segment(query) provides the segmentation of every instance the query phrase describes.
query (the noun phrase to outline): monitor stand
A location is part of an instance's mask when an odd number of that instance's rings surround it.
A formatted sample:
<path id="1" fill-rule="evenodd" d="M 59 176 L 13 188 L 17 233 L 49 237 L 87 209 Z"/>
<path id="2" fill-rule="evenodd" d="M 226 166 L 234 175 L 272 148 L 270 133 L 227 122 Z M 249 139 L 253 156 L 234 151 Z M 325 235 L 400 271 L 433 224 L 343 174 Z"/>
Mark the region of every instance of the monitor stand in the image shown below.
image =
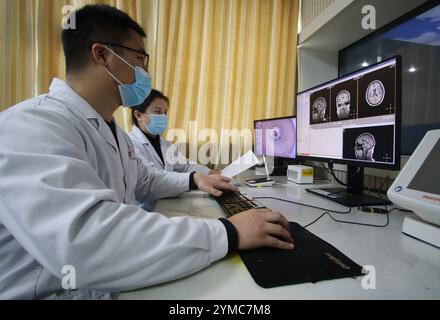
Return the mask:
<path id="1" fill-rule="evenodd" d="M 294 162 L 291 160 L 274 157 L 273 159 L 273 163 L 269 161 L 268 162 L 268 168 L 269 176 L 273 177 L 282 176 L 287 177 L 287 174 L 288 166 Z M 256 170 L 258 175 L 266 175 L 265 169 L 264 165 L 261 164 L 256 166 Z"/>
<path id="2" fill-rule="evenodd" d="M 392 204 L 385 195 L 381 198 L 376 197 L 364 194 L 363 190 L 364 174 L 364 168 L 362 167 L 348 166 L 347 177 L 348 188 L 330 188 L 308 189 L 305 190 L 307 191 L 327 199 L 331 201 L 336 202 L 345 206 L 350 207 L 368 206 L 387 205 Z"/>
<path id="3" fill-rule="evenodd" d="M 288 159 L 280 158 L 275 157 L 274 161 L 274 165 L 272 173 L 270 173 L 270 176 L 282 176 L 287 177 L 287 173 L 288 167 L 289 165 L 293 164 L 293 160 Z"/>
<path id="4" fill-rule="evenodd" d="M 287 176 L 287 167 L 275 167 L 274 166 L 273 171 L 270 175 L 271 176 Z"/>
<path id="5" fill-rule="evenodd" d="M 405 217 L 402 228 L 402 233 L 403 233 L 412 237 L 420 240 L 440 248 L 440 226 L 429 223 L 416 216 L 409 216 Z"/>

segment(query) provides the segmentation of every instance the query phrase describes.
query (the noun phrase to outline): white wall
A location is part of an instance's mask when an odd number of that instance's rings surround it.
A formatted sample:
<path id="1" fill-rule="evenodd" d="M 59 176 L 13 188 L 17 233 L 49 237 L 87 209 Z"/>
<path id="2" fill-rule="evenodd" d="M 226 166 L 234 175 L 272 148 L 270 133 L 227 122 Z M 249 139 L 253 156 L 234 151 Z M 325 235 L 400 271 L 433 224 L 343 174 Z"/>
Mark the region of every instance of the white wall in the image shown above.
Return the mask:
<path id="1" fill-rule="evenodd" d="M 303 29 L 309 25 L 312 21 L 328 8 L 335 0 L 302 0 L 301 3 L 301 13 L 300 11 L 301 19 L 301 23 L 300 28 Z"/>
<path id="2" fill-rule="evenodd" d="M 320 84 L 328 80 L 338 77 L 338 54 L 335 52 L 330 52 L 309 48 L 305 48 L 298 51 L 298 92 L 300 92 Z"/>

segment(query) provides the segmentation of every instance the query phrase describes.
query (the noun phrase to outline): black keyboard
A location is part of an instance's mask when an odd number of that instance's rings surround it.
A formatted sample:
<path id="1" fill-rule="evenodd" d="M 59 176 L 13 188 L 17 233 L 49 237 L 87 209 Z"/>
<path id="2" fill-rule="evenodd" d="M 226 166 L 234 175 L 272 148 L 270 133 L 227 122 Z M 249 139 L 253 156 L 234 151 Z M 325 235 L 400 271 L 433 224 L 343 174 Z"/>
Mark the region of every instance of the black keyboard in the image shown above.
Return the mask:
<path id="1" fill-rule="evenodd" d="M 252 209 L 258 209 L 266 207 L 251 197 L 244 195 L 239 192 L 228 191 L 223 193 L 220 197 L 211 196 L 222 208 L 228 216 L 231 216 L 244 211 Z"/>

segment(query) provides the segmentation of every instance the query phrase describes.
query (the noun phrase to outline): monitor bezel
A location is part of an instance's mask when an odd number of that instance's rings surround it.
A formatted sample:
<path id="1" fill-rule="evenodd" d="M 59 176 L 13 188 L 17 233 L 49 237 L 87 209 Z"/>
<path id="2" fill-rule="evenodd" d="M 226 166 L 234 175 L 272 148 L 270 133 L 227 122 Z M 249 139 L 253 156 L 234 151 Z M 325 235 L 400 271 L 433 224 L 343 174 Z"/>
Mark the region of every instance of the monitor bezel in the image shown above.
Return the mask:
<path id="1" fill-rule="evenodd" d="M 256 154 L 255 137 L 256 122 L 261 122 L 277 120 L 290 119 L 295 119 L 295 144 L 298 144 L 297 143 L 297 117 L 293 115 L 294 116 L 288 116 L 272 118 L 256 120 L 254 120 L 254 133 L 253 146 L 253 150 L 256 156 L 261 156 Z M 292 161 L 297 159 L 297 145 L 296 145 L 295 152 L 295 156 L 294 158 L 282 157 L 274 155 L 275 158 L 281 160 L 288 160 Z"/>
<path id="2" fill-rule="evenodd" d="M 396 147 L 395 160 L 394 164 L 377 163 L 373 162 L 339 159 L 323 157 L 305 156 L 298 154 L 298 145 L 297 148 L 296 160 L 303 161 L 309 160 L 314 161 L 323 162 L 353 166 L 357 167 L 383 169 L 397 171 L 401 169 L 401 137 L 402 93 L 402 55 L 397 55 L 390 58 L 364 68 L 355 71 L 342 77 L 338 77 L 305 90 L 297 93 L 295 102 L 297 106 L 298 96 L 307 92 L 327 85 L 335 81 L 346 78 L 349 78 L 355 74 L 371 69 L 381 64 L 385 64 L 393 60 L 396 60 L 396 98 L 395 131 L 396 135 L 395 137 Z M 296 137 L 298 142 L 298 121 L 297 124 L 297 133 Z M 295 112 L 298 113 L 297 107 Z"/>

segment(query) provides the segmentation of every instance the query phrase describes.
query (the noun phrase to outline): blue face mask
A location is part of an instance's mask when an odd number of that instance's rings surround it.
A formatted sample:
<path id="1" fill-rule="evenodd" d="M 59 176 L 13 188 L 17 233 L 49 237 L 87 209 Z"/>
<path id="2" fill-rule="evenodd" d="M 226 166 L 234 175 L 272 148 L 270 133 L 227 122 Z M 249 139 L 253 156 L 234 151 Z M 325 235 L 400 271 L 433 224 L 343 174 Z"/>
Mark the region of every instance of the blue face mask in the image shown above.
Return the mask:
<path id="1" fill-rule="evenodd" d="M 166 130 L 168 123 L 168 118 L 166 115 L 152 114 L 148 114 L 149 118 L 149 124 L 144 126 L 150 134 L 155 135 L 160 135 Z"/>
<path id="2" fill-rule="evenodd" d="M 151 92 L 152 84 L 151 76 L 146 71 L 139 67 L 134 67 L 113 51 L 107 47 L 106 48 L 112 53 L 128 65 L 135 70 L 135 82 L 131 84 L 124 84 L 121 82 L 106 68 L 105 69 L 108 73 L 115 81 L 119 83 L 119 90 L 122 102 L 125 107 L 132 107 L 137 106 L 143 103 Z"/>

